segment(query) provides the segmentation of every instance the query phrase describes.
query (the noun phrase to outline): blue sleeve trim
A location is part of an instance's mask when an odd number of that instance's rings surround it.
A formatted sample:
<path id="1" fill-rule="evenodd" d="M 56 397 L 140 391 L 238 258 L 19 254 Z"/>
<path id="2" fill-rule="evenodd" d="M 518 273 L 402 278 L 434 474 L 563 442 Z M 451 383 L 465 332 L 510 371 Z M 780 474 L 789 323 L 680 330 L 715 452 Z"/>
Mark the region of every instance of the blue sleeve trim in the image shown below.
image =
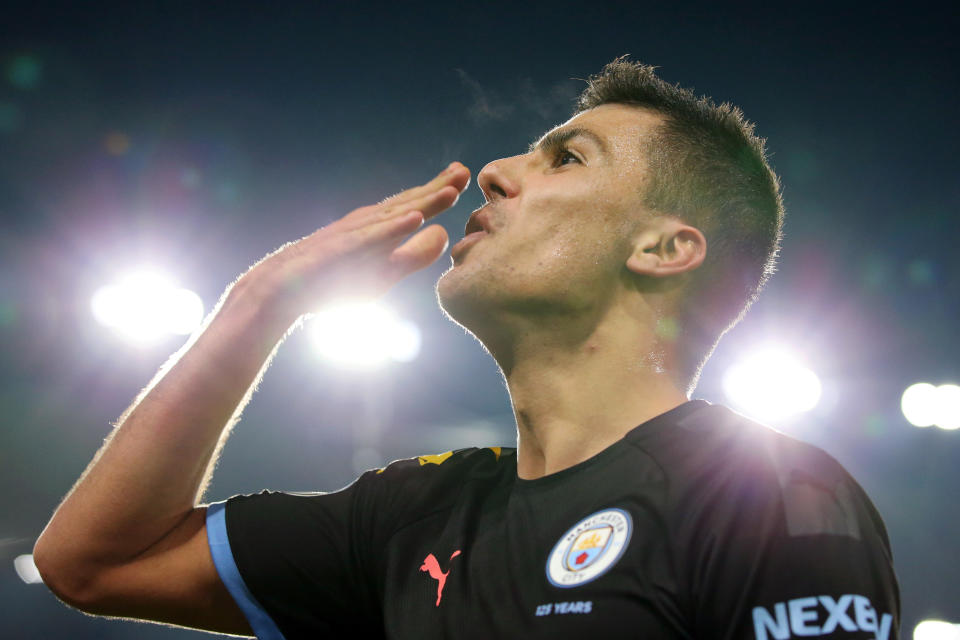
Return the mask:
<path id="1" fill-rule="evenodd" d="M 225 502 L 209 504 L 206 517 L 206 523 L 208 542 L 215 566 L 222 581 L 248 621 L 258 640 L 286 640 L 273 620 L 257 601 L 249 590 L 238 570 L 231 550 L 225 523 Z"/>

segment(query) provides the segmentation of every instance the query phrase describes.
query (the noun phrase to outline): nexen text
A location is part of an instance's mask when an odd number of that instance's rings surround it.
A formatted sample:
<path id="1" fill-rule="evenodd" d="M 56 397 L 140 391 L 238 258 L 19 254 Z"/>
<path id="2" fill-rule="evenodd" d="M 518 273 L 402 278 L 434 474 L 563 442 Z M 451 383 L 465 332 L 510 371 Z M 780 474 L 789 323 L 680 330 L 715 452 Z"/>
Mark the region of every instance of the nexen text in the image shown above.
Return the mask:
<path id="1" fill-rule="evenodd" d="M 839 627 L 848 632 L 862 631 L 875 633 L 875 640 L 888 640 L 892 623 L 892 616 L 888 612 L 879 616 L 868 598 L 861 595 L 847 594 L 835 599 L 827 595 L 799 598 L 774 604 L 772 612 L 761 605 L 752 610 L 753 621 L 756 640 L 787 640 L 793 637 L 810 637 L 830 634 Z"/>

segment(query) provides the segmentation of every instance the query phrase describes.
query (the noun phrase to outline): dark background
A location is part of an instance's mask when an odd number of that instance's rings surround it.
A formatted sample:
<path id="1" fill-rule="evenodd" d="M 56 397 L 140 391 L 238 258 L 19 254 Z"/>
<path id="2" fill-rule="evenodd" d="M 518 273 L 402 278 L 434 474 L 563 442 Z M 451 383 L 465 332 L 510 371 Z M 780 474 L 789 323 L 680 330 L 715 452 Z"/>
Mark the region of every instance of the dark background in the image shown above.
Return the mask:
<path id="1" fill-rule="evenodd" d="M 488 4 L 258 3 L 28 3 L 0 10 L 0 415 L 0 638 L 187 638 L 196 632 L 88 618 L 57 603 L 43 586 L 23 584 L 13 571 L 12 558 L 29 550 L 56 504 L 87 464 L 117 416 L 183 338 L 144 349 L 130 348 L 93 320 L 88 307 L 91 293 L 130 265 L 157 264 L 200 293 L 209 309 L 228 282 L 266 252 L 351 210 L 423 181 L 456 158 L 477 171 L 489 160 L 523 151 L 532 138 L 567 118 L 583 79 L 622 53 L 660 68 L 661 77 L 742 107 L 767 143 L 785 187 L 788 218 L 781 270 L 747 319 L 727 337 L 708 366 L 696 395 L 721 403 L 720 375 L 739 353 L 761 340 L 778 339 L 804 352 L 824 383 L 824 400 L 814 412 L 774 426 L 831 452 L 862 482 L 887 522 L 902 588 L 904 638 L 923 617 L 960 621 L 960 513 L 954 493 L 960 479 L 960 432 L 911 428 L 899 411 L 899 396 L 910 382 L 960 382 L 958 218 L 957 19 L 926 7 L 730 8 L 724 3 L 683 6 L 632 2 Z M 376 418 L 380 426 L 377 464 L 395 458 L 477 444 L 513 444 L 513 422 L 503 384 L 490 358 L 436 309 L 431 287 L 447 258 L 393 290 L 387 302 L 424 330 L 420 359 L 372 374 L 346 374 L 318 360 L 298 333 L 286 343 L 225 450 L 208 499 L 269 487 L 295 490 L 336 489 L 354 478 L 355 423 Z M 456 240 L 481 195 L 474 185 L 443 221 Z"/>

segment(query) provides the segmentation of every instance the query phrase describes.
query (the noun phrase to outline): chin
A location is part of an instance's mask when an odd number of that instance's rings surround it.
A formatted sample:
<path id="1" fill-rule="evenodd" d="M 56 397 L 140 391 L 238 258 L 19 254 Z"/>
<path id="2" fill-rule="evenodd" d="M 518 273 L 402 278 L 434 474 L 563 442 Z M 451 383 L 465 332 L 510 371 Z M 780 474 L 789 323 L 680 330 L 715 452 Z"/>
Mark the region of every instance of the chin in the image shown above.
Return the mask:
<path id="1" fill-rule="evenodd" d="M 510 296 L 516 294 L 512 289 L 511 273 L 496 268 L 492 269 L 480 261 L 472 261 L 468 260 L 448 269 L 437 281 L 435 289 L 439 306 L 446 316 L 482 341 L 482 337 L 492 331 L 497 334 L 496 328 L 504 322 L 503 312 L 509 305 L 508 300 Z"/>
<path id="2" fill-rule="evenodd" d="M 443 273 L 436 283 L 435 290 L 439 306 L 446 316 L 469 331 L 472 320 L 476 321 L 478 316 L 484 307 L 490 308 L 482 302 L 482 296 L 475 278 L 471 278 L 470 269 L 461 264 L 452 266 Z"/>

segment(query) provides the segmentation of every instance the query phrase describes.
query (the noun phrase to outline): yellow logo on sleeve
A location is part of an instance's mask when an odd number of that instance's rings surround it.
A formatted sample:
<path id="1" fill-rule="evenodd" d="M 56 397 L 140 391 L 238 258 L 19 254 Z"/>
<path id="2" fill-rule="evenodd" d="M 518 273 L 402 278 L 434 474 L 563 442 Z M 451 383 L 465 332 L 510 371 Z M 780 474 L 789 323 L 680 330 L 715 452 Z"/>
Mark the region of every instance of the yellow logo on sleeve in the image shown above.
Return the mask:
<path id="1" fill-rule="evenodd" d="M 454 451 L 447 451 L 447 452 L 436 454 L 430 454 L 417 456 L 417 461 L 421 467 L 429 464 L 440 465 L 442 464 L 453 455 Z M 502 448 L 497 446 L 493 447 L 487 447 L 494 455 L 497 461 L 501 456 Z M 376 473 L 382 473 L 385 471 L 386 467 L 377 470 Z"/>
<path id="2" fill-rule="evenodd" d="M 433 464 L 440 465 L 452 455 L 452 450 L 444 453 L 428 455 L 418 456 L 419 466 L 423 466 L 427 464 Z"/>

